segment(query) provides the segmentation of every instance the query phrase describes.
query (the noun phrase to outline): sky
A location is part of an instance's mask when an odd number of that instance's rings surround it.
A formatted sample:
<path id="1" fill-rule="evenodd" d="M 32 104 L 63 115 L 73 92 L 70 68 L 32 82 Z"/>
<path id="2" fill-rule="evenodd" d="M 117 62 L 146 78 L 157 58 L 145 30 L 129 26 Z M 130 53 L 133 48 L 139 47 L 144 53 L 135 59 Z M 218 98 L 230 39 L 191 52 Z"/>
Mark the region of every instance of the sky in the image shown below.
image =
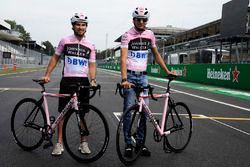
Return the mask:
<path id="1" fill-rule="evenodd" d="M 41 0 L 26 0 L 22 1 L 18 0 L 2 0 L 0 10 L 0 24 L 5 19 L 17 21 L 15 23 L 22 25 L 26 31 L 30 33 L 32 40 L 35 40 L 39 44 L 44 41 L 50 41 L 53 46 L 57 46 L 59 41 L 64 37 L 73 34 L 70 18 L 77 12 L 83 12 L 88 16 L 89 22 L 86 35 L 91 42 L 95 44 L 97 50 L 104 50 L 108 48 L 112 48 L 120 44 L 113 41 L 133 26 L 132 19 L 132 11 L 138 6 L 142 6 L 147 7 L 150 13 L 150 17 L 147 26 L 150 27 L 164 27 L 171 24 L 174 27 L 186 28 L 190 29 L 210 22 L 221 18 L 222 14 L 222 5 L 231 0 L 105 0 Z"/>

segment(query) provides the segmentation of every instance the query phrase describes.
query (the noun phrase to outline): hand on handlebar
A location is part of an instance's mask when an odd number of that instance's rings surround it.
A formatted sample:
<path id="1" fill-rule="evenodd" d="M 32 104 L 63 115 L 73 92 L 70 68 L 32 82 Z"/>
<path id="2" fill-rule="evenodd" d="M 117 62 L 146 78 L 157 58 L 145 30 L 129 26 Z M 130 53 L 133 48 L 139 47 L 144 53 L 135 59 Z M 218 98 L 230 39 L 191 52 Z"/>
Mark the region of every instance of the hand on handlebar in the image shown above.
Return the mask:
<path id="1" fill-rule="evenodd" d="M 131 89 L 129 88 L 136 86 L 134 84 L 127 81 L 125 81 L 121 83 L 121 86 L 126 89 Z"/>
<path id="2" fill-rule="evenodd" d="M 119 93 L 121 97 L 125 98 L 125 97 L 122 90 L 123 89 L 135 88 L 136 89 L 140 91 L 138 92 L 141 92 L 145 90 L 146 89 L 150 90 L 149 91 L 149 95 L 150 94 L 152 99 L 156 101 L 158 100 L 154 97 L 153 92 L 153 87 L 149 86 L 151 85 L 145 86 L 137 85 L 127 82 L 129 81 L 125 81 L 123 82 L 120 84 L 121 83 L 117 83 L 117 87 L 115 93 L 116 95 L 118 90 L 119 90 Z M 130 86 L 126 88 L 125 86 Z"/>
<path id="3" fill-rule="evenodd" d="M 93 87 L 97 87 L 97 85 L 96 81 L 92 80 L 91 82 L 90 80 L 90 86 Z"/>
<path id="4" fill-rule="evenodd" d="M 174 71 L 168 71 L 168 75 L 172 75 L 177 76 L 176 70 L 172 70 Z"/>
<path id="5" fill-rule="evenodd" d="M 46 83 L 50 82 L 50 77 L 46 76 L 44 76 L 43 75 L 42 80 L 44 80 L 45 84 Z"/>

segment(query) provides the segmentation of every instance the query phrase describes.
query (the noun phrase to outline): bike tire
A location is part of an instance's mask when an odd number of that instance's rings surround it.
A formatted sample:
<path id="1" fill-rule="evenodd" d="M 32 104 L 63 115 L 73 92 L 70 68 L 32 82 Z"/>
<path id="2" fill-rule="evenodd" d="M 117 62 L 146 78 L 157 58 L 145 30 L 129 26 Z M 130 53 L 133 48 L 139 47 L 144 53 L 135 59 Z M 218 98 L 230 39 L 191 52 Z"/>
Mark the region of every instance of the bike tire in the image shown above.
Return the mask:
<path id="1" fill-rule="evenodd" d="M 11 130 L 15 140 L 16 144 L 26 151 L 30 151 L 35 149 L 39 147 L 42 143 L 44 139 L 43 136 L 41 129 L 45 127 L 46 123 L 46 118 L 44 110 L 38 103 L 37 100 L 30 98 L 25 98 L 18 102 L 13 111 L 11 118 Z"/>
<path id="2" fill-rule="evenodd" d="M 120 119 L 117 129 L 116 140 L 116 148 L 117 154 L 121 162 L 126 165 L 130 165 L 134 163 L 138 158 L 141 153 L 141 151 L 142 147 L 137 147 L 136 146 L 136 136 L 138 136 L 138 125 L 141 123 L 143 123 L 143 135 L 144 137 L 140 144 L 142 146 L 145 144 L 146 132 L 146 121 L 147 120 L 143 119 L 145 121 L 141 121 L 142 119 L 143 113 L 141 112 L 139 112 L 139 107 L 138 105 L 134 105 L 128 109 L 122 116 Z M 132 154 L 130 157 L 125 156 L 125 148 L 126 146 L 124 132 L 123 130 L 124 126 L 123 120 L 127 118 L 130 117 L 130 124 L 128 127 L 129 131 L 127 132 L 129 133 L 128 135 L 132 140 L 133 153 Z"/>
<path id="3" fill-rule="evenodd" d="M 92 153 L 88 154 L 82 154 L 79 150 L 80 140 L 81 136 L 80 133 L 80 129 L 77 123 L 79 119 L 78 115 L 79 111 L 72 110 L 66 115 L 63 126 L 63 139 L 64 145 L 66 149 L 72 158 L 81 163 L 88 163 L 93 162 L 97 160 L 103 155 L 107 148 L 109 140 L 109 128 L 106 120 L 103 114 L 95 107 L 91 105 L 85 104 L 84 103 L 83 108 L 84 109 L 89 111 L 82 111 L 84 119 L 82 120 L 84 120 L 89 131 L 89 135 L 87 135 L 88 145 Z"/>
<path id="4" fill-rule="evenodd" d="M 170 130 L 172 132 L 170 134 L 164 137 L 164 144 L 172 151 L 177 153 L 182 151 L 186 148 L 190 141 L 192 134 L 192 116 L 190 111 L 186 104 L 185 104 L 181 102 L 176 102 L 178 103 L 173 104 L 168 111 L 166 115 L 166 119 L 165 130 L 166 131 Z"/>

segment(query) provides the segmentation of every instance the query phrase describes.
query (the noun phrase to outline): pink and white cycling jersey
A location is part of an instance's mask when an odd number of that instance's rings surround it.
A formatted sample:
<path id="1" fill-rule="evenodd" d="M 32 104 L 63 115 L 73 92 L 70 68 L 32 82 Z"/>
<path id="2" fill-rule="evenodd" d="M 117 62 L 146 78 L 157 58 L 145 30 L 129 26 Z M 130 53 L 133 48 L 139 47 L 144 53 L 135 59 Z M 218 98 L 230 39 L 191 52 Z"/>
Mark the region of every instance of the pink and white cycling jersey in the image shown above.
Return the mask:
<path id="1" fill-rule="evenodd" d="M 124 34 L 122 35 L 121 42 L 121 48 L 128 48 L 127 67 L 128 70 L 137 71 L 146 71 L 148 58 L 148 50 L 152 48 L 156 47 L 156 42 L 154 33 L 150 30 L 146 30 L 142 32 L 140 32 L 136 31 L 134 27 L 132 28 Z"/>
<path id="2" fill-rule="evenodd" d="M 62 74 L 63 74 L 63 77 L 88 77 L 88 73 L 89 69 L 88 64 L 89 66 L 89 62 L 95 62 L 96 60 L 95 46 L 89 41 L 85 38 L 84 38 L 80 41 L 74 36 L 76 35 L 72 35 L 62 39 L 59 43 L 59 44 L 56 50 L 55 54 L 59 56 L 63 55 L 64 57 L 64 66 Z"/>

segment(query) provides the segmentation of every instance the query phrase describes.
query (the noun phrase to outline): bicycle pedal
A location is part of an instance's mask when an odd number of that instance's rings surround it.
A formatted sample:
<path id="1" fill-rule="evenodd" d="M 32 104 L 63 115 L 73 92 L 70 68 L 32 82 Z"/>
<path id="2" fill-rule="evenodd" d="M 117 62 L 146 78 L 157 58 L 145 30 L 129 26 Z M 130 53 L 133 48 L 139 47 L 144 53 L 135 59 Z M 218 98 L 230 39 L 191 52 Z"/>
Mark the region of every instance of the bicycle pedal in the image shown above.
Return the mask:
<path id="1" fill-rule="evenodd" d="M 165 148 L 164 151 L 166 153 L 172 153 L 172 150 L 168 149 L 170 148 Z"/>
<path id="2" fill-rule="evenodd" d="M 44 144 L 43 149 L 46 149 L 54 145 L 53 144 L 52 142 L 47 142 L 49 143 Z"/>

